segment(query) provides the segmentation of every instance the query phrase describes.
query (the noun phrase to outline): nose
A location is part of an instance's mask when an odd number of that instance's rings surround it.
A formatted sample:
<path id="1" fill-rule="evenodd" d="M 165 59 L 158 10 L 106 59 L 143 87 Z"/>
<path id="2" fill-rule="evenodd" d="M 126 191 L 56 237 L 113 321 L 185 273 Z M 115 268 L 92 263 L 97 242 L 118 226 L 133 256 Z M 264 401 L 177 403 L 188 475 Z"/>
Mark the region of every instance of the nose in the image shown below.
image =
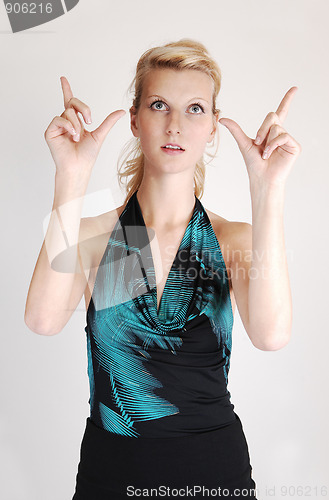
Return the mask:
<path id="1" fill-rule="evenodd" d="M 177 112 L 172 112 L 169 116 L 168 120 L 167 129 L 167 133 L 170 134 L 176 134 L 174 133 L 180 134 L 181 132 L 181 127 L 179 117 L 179 113 Z"/>

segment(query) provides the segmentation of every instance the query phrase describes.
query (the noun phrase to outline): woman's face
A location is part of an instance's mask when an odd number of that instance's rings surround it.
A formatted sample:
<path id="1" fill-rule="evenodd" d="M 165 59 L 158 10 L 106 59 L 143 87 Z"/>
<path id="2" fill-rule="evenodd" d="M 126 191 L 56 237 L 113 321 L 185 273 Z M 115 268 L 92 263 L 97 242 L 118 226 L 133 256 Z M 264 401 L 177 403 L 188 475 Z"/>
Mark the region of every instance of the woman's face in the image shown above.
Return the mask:
<path id="1" fill-rule="evenodd" d="M 131 129 L 135 137 L 139 137 L 145 160 L 144 167 L 163 172 L 178 172 L 188 169 L 193 171 L 198 160 L 202 157 L 207 143 L 213 140 L 217 125 L 218 116 L 214 117 L 212 110 L 213 80 L 202 71 L 192 70 L 155 69 L 151 71 L 144 80 L 141 102 L 137 114 L 134 114 L 134 108 L 131 108 Z M 167 143 L 179 145 L 183 150 L 178 151 L 164 148 Z"/>

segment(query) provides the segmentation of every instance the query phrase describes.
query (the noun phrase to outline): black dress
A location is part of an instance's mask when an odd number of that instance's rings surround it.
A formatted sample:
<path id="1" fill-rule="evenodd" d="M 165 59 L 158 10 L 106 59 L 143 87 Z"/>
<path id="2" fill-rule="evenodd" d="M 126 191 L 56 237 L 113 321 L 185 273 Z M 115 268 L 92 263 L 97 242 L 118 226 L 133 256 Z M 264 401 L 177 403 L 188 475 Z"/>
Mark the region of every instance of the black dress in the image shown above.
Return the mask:
<path id="1" fill-rule="evenodd" d="M 167 498 L 178 498 L 177 489 L 184 489 L 182 496 L 209 497 L 227 488 L 232 496 L 244 498 L 255 498 L 256 485 L 251 476 L 252 471 L 247 443 L 241 422 L 234 410 L 227 387 L 232 341 L 233 314 L 231 305 L 227 270 L 217 238 L 202 203 L 195 196 L 195 206 L 169 273 L 158 310 L 155 273 L 150 244 L 151 236 L 147 231 L 139 203 L 136 191 L 128 201 L 112 232 L 98 270 L 91 300 L 87 312 L 86 332 L 90 389 L 90 415 L 87 419 L 81 447 L 74 500 L 97 500 L 130 498 L 138 487 L 141 496 L 152 496 L 151 487 L 158 490 L 152 495 Z"/>

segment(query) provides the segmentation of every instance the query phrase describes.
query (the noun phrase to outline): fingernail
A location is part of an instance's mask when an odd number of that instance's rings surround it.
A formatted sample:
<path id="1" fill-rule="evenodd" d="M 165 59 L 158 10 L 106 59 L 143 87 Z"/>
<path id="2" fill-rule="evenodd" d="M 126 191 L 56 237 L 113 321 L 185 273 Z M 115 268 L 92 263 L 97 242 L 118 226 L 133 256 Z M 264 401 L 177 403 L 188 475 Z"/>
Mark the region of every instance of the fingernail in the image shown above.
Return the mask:
<path id="1" fill-rule="evenodd" d="M 88 118 L 86 122 L 86 123 L 91 124 L 92 122 L 91 118 Z"/>
<path id="2" fill-rule="evenodd" d="M 256 143 L 254 144 L 260 144 L 261 140 L 259 136 L 257 136 L 254 142 Z"/>
<path id="3" fill-rule="evenodd" d="M 79 141 L 80 137 L 80 134 L 76 134 L 74 137 L 74 139 L 75 141 Z"/>
<path id="4" fill-rule="evenodd" d="M 268 146 L 267 146 L 264 151 L 264 153 L 267 153 L 269 151 L 270 147 Z"/>

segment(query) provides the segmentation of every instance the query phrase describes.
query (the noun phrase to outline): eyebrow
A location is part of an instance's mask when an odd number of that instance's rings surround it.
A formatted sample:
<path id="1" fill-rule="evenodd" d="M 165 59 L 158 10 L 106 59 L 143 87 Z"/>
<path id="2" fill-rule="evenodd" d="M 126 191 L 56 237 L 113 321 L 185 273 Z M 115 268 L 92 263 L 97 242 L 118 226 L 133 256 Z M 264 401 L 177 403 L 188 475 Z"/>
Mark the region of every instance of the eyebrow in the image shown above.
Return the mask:
<path id="1" fill-rule="evenodd" d="M 192 100 L 199 99 L 197 100 L 202 100 L 208 103 L 209 105 L 209 101 L 208 101 L 205 99 L 201 97 L 194 97 L 189 100 L 189 101 Z M 161 99 L 166 100 L 168 100 L 159 95 L 155 94 L 156 95 L 151 95 L 146 98 L 157 97 Z"/>

